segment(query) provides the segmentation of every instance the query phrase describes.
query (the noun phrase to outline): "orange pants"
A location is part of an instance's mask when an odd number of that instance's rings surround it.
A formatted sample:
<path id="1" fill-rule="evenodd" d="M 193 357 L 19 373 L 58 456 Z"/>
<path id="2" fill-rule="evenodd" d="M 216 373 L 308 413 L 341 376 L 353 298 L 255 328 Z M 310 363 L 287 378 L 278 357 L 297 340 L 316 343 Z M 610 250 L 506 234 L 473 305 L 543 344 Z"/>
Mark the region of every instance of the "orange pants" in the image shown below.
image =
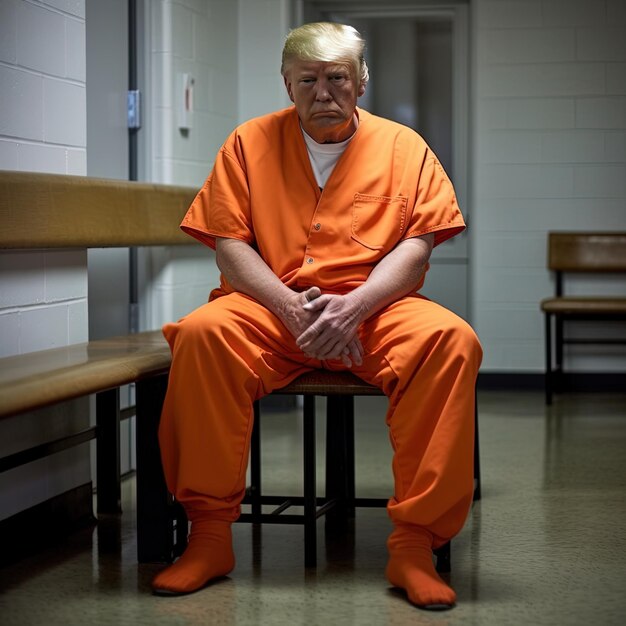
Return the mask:
<path id="1" fill-rule="evenodd" d="M 236 520 L 244 493 L 253 415 L 253 401 L 284 385 L 311 368 L 345 369 L 340 361 L 322 362 L 305 356 L 278 318 L 251 298 L 237 293 L 223 296 L 203 306 L 176 323 L 168 324 L 162 329 L 174 354 L 159 433 L 164 471 L 169 490 L 189 513 L 209 510 L 217 519 Z M 423 526 L 434 535 L 436 547 L 454 536 L 463 526 L 473 495 L 473 451 L 475 382 L 482 353 L 477 337 L 467 323 L 443 307 L 421 297 L 405 297 L 367 320 L 359 331 L 365 354 L 362 365 L 351 368 L 356 375 L 382 389 L 389 399 L 387 422 L 394 452 L 393 465 L 395 492 L 387 507 L 393 523 Z"/>

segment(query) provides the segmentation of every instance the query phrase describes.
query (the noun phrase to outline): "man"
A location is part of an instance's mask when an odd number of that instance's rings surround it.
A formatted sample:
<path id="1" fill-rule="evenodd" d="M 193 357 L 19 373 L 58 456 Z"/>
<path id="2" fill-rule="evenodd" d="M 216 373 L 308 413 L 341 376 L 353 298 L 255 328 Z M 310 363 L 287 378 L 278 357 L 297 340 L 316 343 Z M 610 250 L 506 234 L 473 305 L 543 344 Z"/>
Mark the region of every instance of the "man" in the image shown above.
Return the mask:
<path id="1" fill-rule="evenodd" d="M 461 530 L 472 499 L 472 468 L 474 385 L 482 352 L 475 334 L 462 319 L 416 293 L 423 283 L 432 247 L 463 230 L 464 225 L 451 184 L 431 150 L 414 131 L 356 108 L 357 98 L 364 93 L 368 77 L 362 37 L 352 27 L 319 22 L 292 30 L 285 42 L 281 72 L 293 107 L 246 122 L 234 131 L 218 153 L 213 170 L 191 206 L 180 227 L 215 250 L 222 280 L 207 304 L 163 330 L 174 356 L 160 430 L 163 464 L 169 489 L 184 507 L 191 522 L 189 545 L 180 559 L 156 577 L 152 588 L 160 594 L 189 593 L 234 569 L 231 529 L 243 497 L 254 401 L 312 368 L 347 369 L 381 388 L 390 399 L 387 418 L 394 455 L 395 492 L 387 508 L 395 527 L 388 541 L 389 561 L 386 573 L 391 584 L 405 590 L 411 602 L 425 608 L 452 607 L 456 594 L 436 575 L 431 552 Z"/>

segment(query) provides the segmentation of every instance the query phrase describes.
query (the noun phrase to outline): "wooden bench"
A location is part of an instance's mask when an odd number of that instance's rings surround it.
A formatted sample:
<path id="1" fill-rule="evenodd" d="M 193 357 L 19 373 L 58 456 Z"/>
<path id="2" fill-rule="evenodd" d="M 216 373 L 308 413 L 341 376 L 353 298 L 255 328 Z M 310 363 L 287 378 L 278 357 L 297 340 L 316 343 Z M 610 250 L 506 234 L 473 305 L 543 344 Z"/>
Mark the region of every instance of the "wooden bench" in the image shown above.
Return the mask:
<path id="1" fill-rule="evenodd" d="M 159 330 L 0 358 L 0 419 L 96 393 L 96 426 L 57 440 L 20 451 L 0 459 L 0 471 L 5 471 L 95 439 L 97 452 L 97 509 L 99 514 L 120 511 L 120 477 L 119 422 L 134 413 L 134 408 L 122 412 L 119 401 L 119 387 L 136 382 L 139 398 L 144 397 L 143 386 L 154 377 L 166 377 L 170 364 L 169 348 Z M 178 225 L 197 191 L 189 188 L 80 177 L 5 171 L 0 172 L 0 250 L 37 250 L 194 244 L 192 240 L 178 229 Z M 137 402 L 137 411 L 142 412 L 141 402 Z"/>
<path id="2" fill-rule="evenodd" d="M 96 427 L 0 459 L 1 472 L 95 438 L 97 455 L 98 513 L 120 512 L 120 468 L 119 445 L 120 419 L 136 414 L 137 545 L 139 562 L 171 561 L 186 545 L 187 523 L 183 511 L 167 493 L 161 466 L 157 432 L 170 364 L 170 350 L 159 330 L 78 344 L 0 359 L 0 418 L 14 415 L 96 393 Z M 65 176 L 0 172 L 0 219 L 5 226 L 0 233 L 0 250 L 66 248 L 117 247 L 194 244 L 191 239 L 177 228 L 196 191 L 186 188 Z M 304 395 L 304 479 L 303 496 L 269 496 L 261 492 L 260 419 L 259 403 L 255 404 L 255 424 L 251 449 L 251 482 L 246 499 L 252 511 L 241 516 L 241 521 L 304 524 L 306 566 L 316 565 L 316 519 L 325 514 L 330 525 L 340 525 L 353 515 L 355 506 L 383 506 L 387 500 L 356 498 L 354 483 L 354 395 L 382 395 L 381 391 L 349 374 L 319 371 L 306 374 L 276 393 Z M 322 499 L 315 495 L 315 397 L 327 396 L 327 433 L 326 494 Z M 136 406 L 127 411 L 120 411 L 119 387 L 131 383 L 136 383 Z M 476 427 L 475 460 L 475 500 L 480 496 L 480 475 L 478 455 L 478 433 Z M 449 570 L 450 552 L 449 544 L 438 552 L 438 566 L 441 571 Z M 282 514 L 292 505 L 304 507 L 304 515 Z M 272 513 L 262 513 L 263 504 L 279 504 Z"/>
<path id="3" fill-rule="evenodd" d="M 540 306 L 545 316 L 545 353 L 546 357 L 545 380 L 546 403 L 551 404 L 554 391 L 560 388 L 563 375 L 563 354 L 565 345 L 580 344 L 626 344 L 626 337 L 574 337 L 565 335 L 565 324 L 574 321 L 626 321 L 626 297 L 607 295 L 565 295 L 564 277 L 569 274 L 607 274 L 626 273 L 626 232 L 599 232 L 595 233 L 569 232 L 553 232 L 548 234 L 548 268 L 555 273 L 555 295 L 542 301 Z"/>
<path id="4" fill-rule="evenodd" d="M 77 344 L 0 359 L 0 419 L 96 393 L 96 425 L 60 439 L 20 451 L 0 459 L 0 473 L 91 440 L 96 439 L 97 463 L 97 512 L 102 513 L 113 513 L 121 511 L 120 467 L 120 421 L 134 414 L 135 407 L 125 411 L 120 410 L 120 386 L 136 383 L 138 398 L 144 398 L 143 386 L 148 379 L 157 376 L 166 376 L 171 362 L 170 350 L 159 330 Z"/>

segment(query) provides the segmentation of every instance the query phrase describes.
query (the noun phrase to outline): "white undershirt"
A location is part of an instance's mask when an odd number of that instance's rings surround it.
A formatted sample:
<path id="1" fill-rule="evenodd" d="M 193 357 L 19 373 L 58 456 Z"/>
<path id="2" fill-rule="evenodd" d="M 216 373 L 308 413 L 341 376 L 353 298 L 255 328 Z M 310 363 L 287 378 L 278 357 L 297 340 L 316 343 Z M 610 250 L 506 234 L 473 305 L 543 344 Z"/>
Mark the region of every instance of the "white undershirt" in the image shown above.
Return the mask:
<path id="1" fill-rule="evenodd" d="M 320 188 L 324 188 L 338 160 L 344 151 L 354 135 L 341 142 L 335 143 L 327 143 L 321 144 L 317 142 L 302 129 L 312 167 L 317 183 Z"/>

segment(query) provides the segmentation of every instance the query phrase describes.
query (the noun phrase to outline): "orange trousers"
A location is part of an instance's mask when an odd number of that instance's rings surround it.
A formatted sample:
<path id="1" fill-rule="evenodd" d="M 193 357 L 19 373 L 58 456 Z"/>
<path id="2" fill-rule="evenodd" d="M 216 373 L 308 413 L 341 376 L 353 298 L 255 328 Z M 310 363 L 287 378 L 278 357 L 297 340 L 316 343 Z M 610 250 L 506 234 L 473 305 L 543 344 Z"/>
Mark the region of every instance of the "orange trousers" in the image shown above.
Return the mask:
<path id="1" fill-rule="evenodd" d="M 220 297 L 192 312 L 177 323 L 165 324 L 163 332 L 171 347 L 173 359 L 159 433 L 163 465 L 168 488 L 193 518 L 194 511 L 210 512 L 216 518 L 233 521 L 238 517 L 244 492 L 253 416 L 253 402 L 313 368 L 344 369 L 340 361 L 322 362 L 305 356 L 278 318 L 253 299 L 236 293 Z M 382 389 L 390 400 L 386 418 L 393 450 L 394 493 L 388 503 L 388 512 L 395 525 L 409 524 L 424 527 L 434 535 L 435 547 L 452 538 L 463 527 L 473 496 L 473 454 L 475 382 L 483 350 L 468 323 L 446 309 L 422 297 L 408 297 L 400 300 L 365 321 L 359 333 L 365 352 L 362 365 L 351 368 L 356 375 Z"/>

